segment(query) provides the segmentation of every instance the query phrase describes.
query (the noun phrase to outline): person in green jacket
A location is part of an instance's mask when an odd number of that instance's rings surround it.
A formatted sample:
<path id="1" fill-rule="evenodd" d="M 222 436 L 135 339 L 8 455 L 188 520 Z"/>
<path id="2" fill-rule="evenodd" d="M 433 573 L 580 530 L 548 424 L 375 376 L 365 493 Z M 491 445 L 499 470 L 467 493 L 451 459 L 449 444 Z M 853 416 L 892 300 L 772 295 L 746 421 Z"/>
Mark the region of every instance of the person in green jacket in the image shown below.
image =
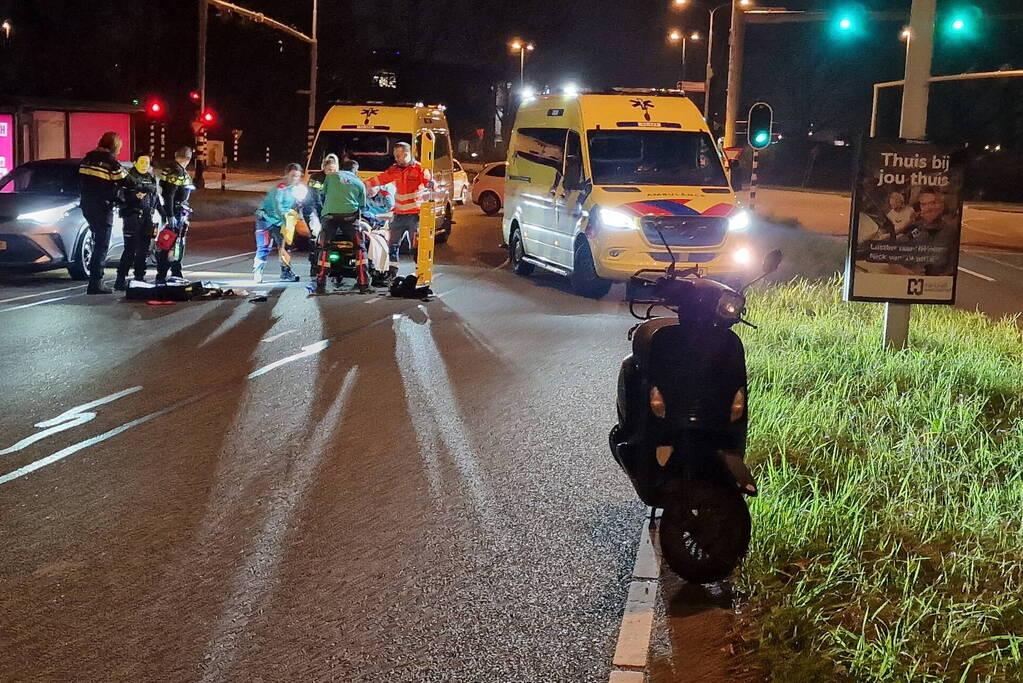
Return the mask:
<path id="1" fill-rule="evenodd" d="M 321 190 L 321 231 L 319 237 L 319 272 L 317 278 L 316 292 L 322 293 L 325 288 L 327 265 L 325 257 L 326 249 L 337 232 L 347 228 L 355 234 L 358 248 L 364 250 L 364 237 L 359 226 L 360 213 L 366 208 L 366 187 L 357 174 L 358 164 L 354 160 L 346 159 L 341 164 L 341 170 L 324 178 Z"/>

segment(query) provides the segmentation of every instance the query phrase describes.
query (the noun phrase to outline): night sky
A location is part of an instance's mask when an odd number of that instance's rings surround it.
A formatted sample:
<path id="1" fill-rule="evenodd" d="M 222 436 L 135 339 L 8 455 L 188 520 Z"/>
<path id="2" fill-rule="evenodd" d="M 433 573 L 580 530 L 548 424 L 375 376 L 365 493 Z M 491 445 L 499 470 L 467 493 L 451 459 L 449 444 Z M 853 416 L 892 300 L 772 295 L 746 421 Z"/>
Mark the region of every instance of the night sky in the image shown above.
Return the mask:
<path id="1" fill-rule="evenodd" d="M 527 64 L 527 81 L 555 86 L 571 80 L 583 86 L 669 86 L 678 74 L 678 48 L 665 43 L 665 31 L 671 26 L 706 32 L 706 12 L 672 12 L 667 0 L 517 0 L 513 2 L 484 2 L 468 0 L 383 0 L 373 3 L 344 0 L 321 0 L 321 87 L 326 97 L 352 94 L 351 80 L 384 52 L 401 52 L 391 60 L 434 64 L 438 74 L 473 69 L 479 78 L 518 80 L 518 58 L 508 52 L 507 40 L 518 35 L 538 44 Z M 127 102 L 134 96 L 162 95 L 176 119 L 187 121 L 186 93 L 195 85 L 197 3 L 190 0 L 31 0 L 0 0 L 0 18 L 10 18 L 16 27 L 11 40 L 0 45 L 0 96 L 31 95 Z M 872 81 L 900 78 L 904 46 L 898 39 L 901 22 L 872 23 L 857 40 L 837 41 L 823 24 L 762 25 L 749 27 L 743 90 L 745 105 L 762 98 L 775 106 L 779 129 L 796 135 L 813 123 L 815 129 L 853 135 L 866 123 Z M 304 143 L 305 97 L 294 92 L 307 86 L 308 46 L 235 17 L 220 16 L 211 12 L 208 99 L 221 115 L 225 128 L 240 127 L 247 131 L 242 143 L 271 142 L 276 146 L 300 151 Z M 954 45 L 938 41 L 934 73 L 1023 67 L 1023 8 L 1018 0 L 972 0 L 987 13 L 1016 11 L 1014 21 L 987 22 L 978 41 Z M 241 4 L 308 31 L 311 0 L 239 0 Z M 1001 96 L 1022 100 L 1019 89 L 1002 90 L 992 105 L 982 100 L 993 92 L 989 86 L 969 95 L 969 106 L 998 110 Z M 448 111 L 453 123 L 468 129 L 486 121 L 486 110 Z M 704 46 L 690 46 L 690 79 L 703 77 Z M 862 3 L 867 9 L 902 9 L 908 14 L 909 0 L 875 0 Z M 785 5 L 792 9 L 825 9 L 839 3 L 792 0 Z M 718 34 L 718 75 L 725 73 L 723 31 Z M 723 30 L 727 10 L 717 13 Z M 939 0 L 939 11 L 954 5 Z M 428 91 L 417 97 L 435 100 Z"/>

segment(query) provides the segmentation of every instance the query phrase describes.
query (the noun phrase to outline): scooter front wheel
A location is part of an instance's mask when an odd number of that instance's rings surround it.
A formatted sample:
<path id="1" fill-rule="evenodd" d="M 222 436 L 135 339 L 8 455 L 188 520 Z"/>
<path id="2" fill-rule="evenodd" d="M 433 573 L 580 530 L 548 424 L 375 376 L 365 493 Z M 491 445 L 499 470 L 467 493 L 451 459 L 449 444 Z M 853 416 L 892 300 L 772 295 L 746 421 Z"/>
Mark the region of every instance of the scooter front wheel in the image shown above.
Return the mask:
<path id="1" fill-rule="evenodd" d="M 738 566 L 748 549 L 751 536 L 751 519 L 745 499 L 738 491 L 720 485 L 697 481 L 686 481 L 681 499 L 674 505 L 665 510 L 659 530 L 660 546 L 669 566 L 678 576 L 692 583 L 707 583 L 724 580 Z"/>

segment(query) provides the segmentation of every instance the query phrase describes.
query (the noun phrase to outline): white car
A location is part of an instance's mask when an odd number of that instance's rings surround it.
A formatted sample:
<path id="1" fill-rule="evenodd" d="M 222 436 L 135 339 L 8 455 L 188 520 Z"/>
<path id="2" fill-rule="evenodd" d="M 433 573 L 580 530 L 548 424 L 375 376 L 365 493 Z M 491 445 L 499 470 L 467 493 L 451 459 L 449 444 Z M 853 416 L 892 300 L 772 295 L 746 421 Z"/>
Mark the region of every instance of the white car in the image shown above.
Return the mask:
<path id="1" fill-rule="evenodd" d="M 452 196 L 459 205 L 464 205 L 468 202 L 470 194 L 469 191 L 469 181 L 467 172 L 464 170 L 459 161 L 453 159 L 452 186 Z"/>
<path id="2" fill-rule="evenodd" d="M 505 179 L 507 163 L 503 161 L 486 165 L 474 179 L 471 186 L 471 193 L 472 201 L 481 208 L 486 215 L 494 216 L 502 209 L 504 202 Z"/>

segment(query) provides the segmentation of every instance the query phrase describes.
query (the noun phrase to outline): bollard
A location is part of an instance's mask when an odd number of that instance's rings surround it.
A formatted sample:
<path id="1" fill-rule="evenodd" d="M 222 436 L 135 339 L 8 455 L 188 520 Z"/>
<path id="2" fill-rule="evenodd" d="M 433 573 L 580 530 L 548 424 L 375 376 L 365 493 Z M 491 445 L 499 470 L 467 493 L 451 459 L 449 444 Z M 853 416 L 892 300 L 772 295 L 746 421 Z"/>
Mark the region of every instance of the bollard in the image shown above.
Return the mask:
<path id="1" fill-rule="evenodd" d="M 270 163 L 270 146 L 266 146 L 265 160 L 265 162 L 268 166 Z"/>
<path id="2" fill-rule="evenodd" d="M 165 124 L 161 123 L 160 126 L 160 158 L 165 160 L 166 156 L 166 128 Z"/>
<path id="3" fill-rule="evenodd" d="M 155 157 L 156 152 L 155 131 L 155 122 L 151 121 L 149 127 L 149 155 L 151 158 Z"/>
<path id="4" fill-rule="evenodd" d="M 221 192 L 226 191 L 226 161 L 225 164 L 222 168 L 221 175 L 221 186 L 220 188 Z"/>

